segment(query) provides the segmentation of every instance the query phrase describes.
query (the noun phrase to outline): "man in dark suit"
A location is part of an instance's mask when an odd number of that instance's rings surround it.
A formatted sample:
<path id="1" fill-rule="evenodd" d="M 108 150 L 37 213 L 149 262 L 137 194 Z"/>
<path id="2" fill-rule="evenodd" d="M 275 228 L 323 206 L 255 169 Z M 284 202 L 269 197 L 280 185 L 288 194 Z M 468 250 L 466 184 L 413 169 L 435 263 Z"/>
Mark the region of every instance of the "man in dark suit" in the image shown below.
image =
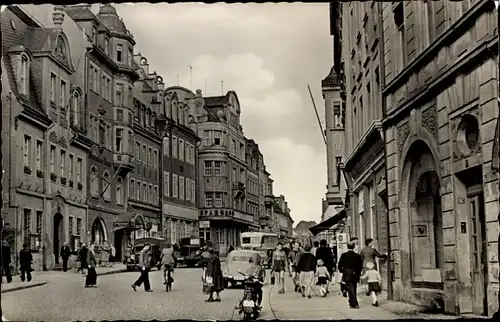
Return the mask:
<path id="1" fill-rule="evenodd" d="M 67 272 L 68 268 L 68 261 L 71 255 L 71 250 L 67 242 L 64 242 L 63 246 L 61 247 L 60 254 L 61 257 L 63 262 L 63 271 L 66 272 Z"/>
<path id="2" fill-rule="evenodd" d="M 345 290 L 347 291 L 349 299 L 349 304 L 351 308 L 360 308 L 357 299 L 357 285 L 360 279 L 361 274 L 363 267 L 363 263 L 361 255 L 354 252 L 355 244 L 351 242 L 347 244 L 348 251 L 342 254 L 339 261 L 338 266 L 339 271 L 343 274 L 342 282 L 345 284 Z"/>

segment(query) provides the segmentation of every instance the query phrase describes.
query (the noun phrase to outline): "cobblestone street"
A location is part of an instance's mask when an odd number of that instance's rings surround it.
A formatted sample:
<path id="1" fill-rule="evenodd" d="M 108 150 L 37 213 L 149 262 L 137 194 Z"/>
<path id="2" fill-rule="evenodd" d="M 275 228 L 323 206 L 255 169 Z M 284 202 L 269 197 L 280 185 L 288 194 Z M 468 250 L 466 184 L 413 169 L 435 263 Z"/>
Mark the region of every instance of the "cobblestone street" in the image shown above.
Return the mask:
<path id="1" fill-rule="evenodd" d="M 5 317 L 11 321 L 50 321 L 54 322 L 76 320 L 151 320 L 156 319 L 160 320 L 173 319 L 226 320 L 231 318 L 237 298 L 241 296 L 242 289 L 233 289 L 225 290 L 221 293 L 222 303 L 205 303 L 206 296 L 202 292 L 200 277 L 200 270 L 180 268 L 175 270 L 173 292 L 166 293 L 162 283 L 163 279 L 162 272 L 152 271 L 150 277 L 153 293 L 147 293 L 141 288 L 134 292 L 130 286 L 139 276 L 139 272 L 132 272 L 101 276 L 98 277 L 98 288 L 83 288 L 84 276 L 75 274 L 59 272 L 51 275 L 50 280 L 45 285 L 29 289 L 2 294 L 2 307 Z M 43 278 L 48 281 L 48 276 Z M 35 275 L 34 281 L 38 280 Z"/>

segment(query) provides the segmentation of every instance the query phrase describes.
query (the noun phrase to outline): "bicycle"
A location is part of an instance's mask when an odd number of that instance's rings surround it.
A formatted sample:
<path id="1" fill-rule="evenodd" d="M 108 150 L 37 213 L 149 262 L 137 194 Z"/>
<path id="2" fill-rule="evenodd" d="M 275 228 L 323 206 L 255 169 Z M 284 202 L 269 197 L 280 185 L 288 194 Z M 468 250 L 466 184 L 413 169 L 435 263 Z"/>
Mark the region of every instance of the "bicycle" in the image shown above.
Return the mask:
<path id="1" fill-rule="evenodd" d="M 166 292 L 168 292 L 172 290 L 172 287 L 173 279 L 171 275 L 173 270 L 171 266 L 172 265 L 165 265 L 164 268 L 164 282 L 166 290 Z"/>

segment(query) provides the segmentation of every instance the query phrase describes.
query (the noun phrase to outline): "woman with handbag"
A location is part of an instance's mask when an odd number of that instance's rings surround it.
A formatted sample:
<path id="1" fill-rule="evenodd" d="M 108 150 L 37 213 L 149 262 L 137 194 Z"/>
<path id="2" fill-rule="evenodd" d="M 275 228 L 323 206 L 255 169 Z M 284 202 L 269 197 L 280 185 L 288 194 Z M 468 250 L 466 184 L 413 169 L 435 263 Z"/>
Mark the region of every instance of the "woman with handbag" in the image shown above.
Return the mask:
<path id="1" fill-rule="evenodd" d="M 222 273 L 220 260 L 213 248 L 209 248 L 210 257 L 208 258 L 206 270 L 205 275 L 205 282 L 204 289 L 208 290 L 209 297 L 206 302 L 221 302 L 220 293 L 223 289 L 223 277 Z M 216 294 L 216 299 L 213 298 L 214 291 Z"/>

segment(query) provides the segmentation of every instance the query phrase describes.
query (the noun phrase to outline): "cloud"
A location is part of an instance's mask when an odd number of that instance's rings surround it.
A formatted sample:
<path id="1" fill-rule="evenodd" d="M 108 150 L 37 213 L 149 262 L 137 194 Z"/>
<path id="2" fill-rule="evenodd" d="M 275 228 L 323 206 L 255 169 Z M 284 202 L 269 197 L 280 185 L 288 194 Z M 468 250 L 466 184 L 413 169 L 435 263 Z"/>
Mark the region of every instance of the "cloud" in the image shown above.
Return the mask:
<path id="1" fill-rule="evenodd" d="M 280 118 L 300 113 L 303 107 L 303 102 L 300 93 L 294 89 L 286 89 L 274 92 L 270 94 L 267 94 L 262 97 L 246 97 L 245 94 L 240 95 L 240 101 L 244 102 L 242 108 L 244 108 L 244 113 L 250 116 L 269 117 L 280 117 Z"/>
<path id="2" fill-rule="evenodd" d="M 332 44 L 329 30 L 328 3 L 203 4 L 199 3 L 154 4 L 136 3 L 135 6 L 117 4 L 117 11 L 137 41 L 136 50 L 147 57 L 151 70 L 162 76 L 167 86 L 180 85 L 194 90 L 201 89 L 206 96 L 222 95 L 221 80 L 224 81 L 224 94 L 229 90 L 235 90 L 240 100 L 242 112 L 242 123 L 245 135 L 256 140 L 262 150 L 267 165 L 275 181 L 276 191 L 285 195 L 289 201 L 293 216 L 297 222 L 305 219 L 318 221 L 321 214 L 321 200 L 324 196 L 326 179 L 325 150 L 306 84 L 310 84 L 320 115 L 324 120 L 324 102 L 321 97 L 320 81 L 329 73 L 332 62 Z M 189 70 L 190 64 L 193 68 L 191 77 Z"/>
<path id="3" fill-rule="evenodd" d="M 253 53 L 242 53 L 244 54 L 229 55 L 222 59 L 217 58 L 209 55 L 202 55 L 195 60 L 192 65 L 192 76 L 193 86 L 204 90 L 204 83 L 206 78 L 210 85 L 210 91 L 206 94 L 211 95 L 221 95 L 220 85 L 222 80 L 224 83 L 224 91 L 231 90 L 235 90 L 238 94 L 251 96 L 257 94 L 261 91 L 270 87 L 274 84 L 275 78 L 274 74 L 270 71 L 264 68 L 264 60 Z M 189 85 L 189 79 L 190 75 L 187 75 L 186 69 L 182 80 L 185 85 Z"/>
<path id="4" fill-rule="evenodd" d="M 274 193 L 277 197 L 282 193 L 286 198 L 291 209 L 291 214 L 294 219 L 296 224 L 301 220 L 313 220 L 317 222 L 322 210 L 321 203 L 321 196 L 324 195 L 326 182 L 325 172 L 326 168 L 326 162 L 325 155 L 321 153 L 316 153 L 310 146 L 303 144 L 298 144 L 288 138 L 276 138 L 259 142 L 259 146 L 262 151 L 266 165 L 267 170 L 271 173 L 274 180 Z"/>

